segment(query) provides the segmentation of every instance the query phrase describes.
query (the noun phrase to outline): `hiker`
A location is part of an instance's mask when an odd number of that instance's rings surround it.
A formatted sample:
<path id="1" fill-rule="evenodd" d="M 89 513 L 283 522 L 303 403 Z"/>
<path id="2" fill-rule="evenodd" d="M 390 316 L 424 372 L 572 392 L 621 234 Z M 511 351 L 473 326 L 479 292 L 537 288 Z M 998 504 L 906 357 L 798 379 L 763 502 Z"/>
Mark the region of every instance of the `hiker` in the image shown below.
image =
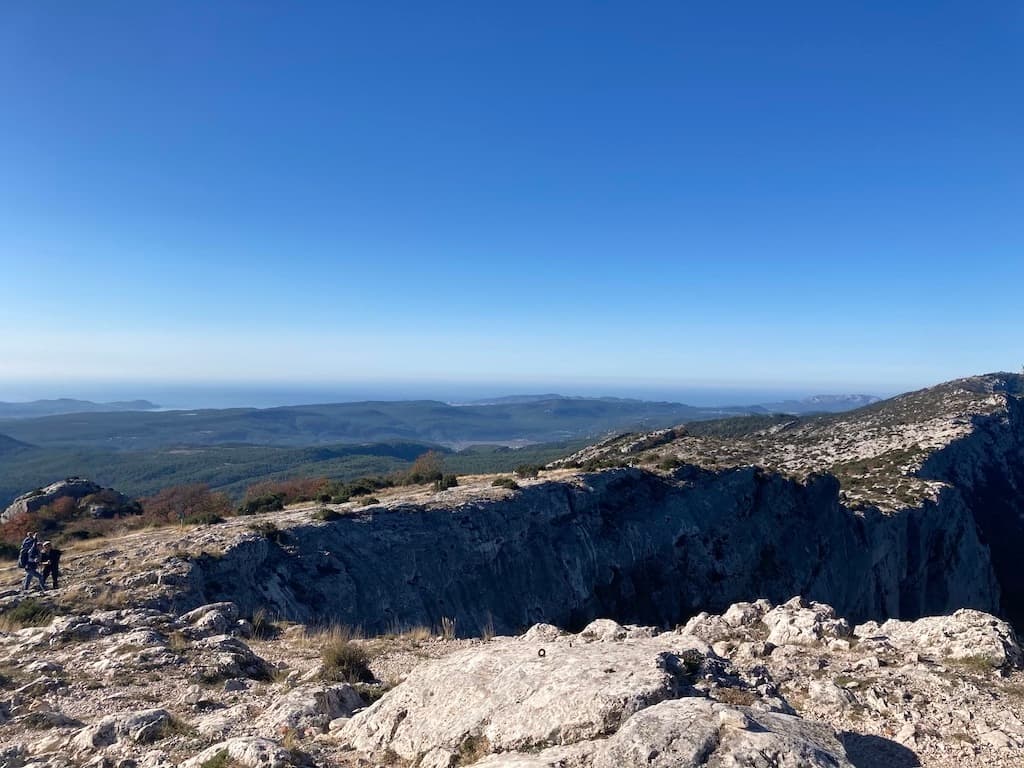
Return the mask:
<path id="1" fill-rule="evenodd" d="M 42 545 L 39 558 L 39 562 L 43 564 L 42 576 L 41 579 L 44 587 L 48 576 L 52 574 L 53 589 L 58 589 L 59 562 L 62 551 L 52 546 L 51 541 L 45 541 Z"/>
<path id="2" fill-rule="evenodd" d="M 23 542 L 23 549 L 19 559 L 19 564 L 25 569 L 26 573 L 25 580 L 21 591 L 26 591 L 30 588 L 32 577 L 36 577 L 39 581 L 41 590 L 46 592 L 46 587 L 42 576 L 37 569 L 40 557 L 40 550 L 36 543 L 35 534 L 31 534 L 31 542 L 27 536 L 28 549 L 26 553 L 25 548 L 25 542 Z"/>
<path id="3" fill-rule="evenodd" d="M 25 569 L 29 553 L 37 546 L 37 532 L 28 532 L 25 538 L 22 542 L 18 562 L 18 567 Z"/>

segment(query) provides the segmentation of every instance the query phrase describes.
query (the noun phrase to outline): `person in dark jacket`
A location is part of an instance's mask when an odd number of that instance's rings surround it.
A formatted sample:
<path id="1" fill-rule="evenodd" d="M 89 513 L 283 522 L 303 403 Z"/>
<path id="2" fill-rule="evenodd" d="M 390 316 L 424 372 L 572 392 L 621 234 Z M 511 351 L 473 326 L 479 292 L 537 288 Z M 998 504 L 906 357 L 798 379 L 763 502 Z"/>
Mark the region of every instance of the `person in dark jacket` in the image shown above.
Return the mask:
<path id="1" fill-rule="evenodd" d="M 51 541 L 45 541 L 42 546 L 39 559 L 43 567 L 41 579 L 45 588 L 47 577 L 52 574 L 53 589 L 58 588 L 59 562 L 62 551 L 52 546 Z"/>
<path id="2" fill-rule="evenodd" d="M 39 580 L 41 590 L 46 592 L 46 587 L 42 576 L 37 569 L 40 561 L 41 552 L 38 546 L 32 546 L 27 553 L 24 553 L 24 560 L 23 564 L 26 574 L 22 591 L 27 591 L 30 587 L 33 576 Z"/>

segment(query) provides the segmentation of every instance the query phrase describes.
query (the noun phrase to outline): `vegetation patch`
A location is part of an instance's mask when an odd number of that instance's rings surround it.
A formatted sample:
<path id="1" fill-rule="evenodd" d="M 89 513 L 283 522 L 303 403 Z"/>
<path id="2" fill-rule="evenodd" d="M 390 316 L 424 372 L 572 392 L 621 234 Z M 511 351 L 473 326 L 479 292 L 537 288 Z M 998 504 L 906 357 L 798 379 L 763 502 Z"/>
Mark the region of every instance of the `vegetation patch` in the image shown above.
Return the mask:
<path id="1" fill-rule="evenodd" d="M 514 473 L 517 476 L 521 478 L 536 478 L 544 468 L 542 465 L 534 464 L 521 464 L 515 468 Z"/>
<path id="2" fill-rule="evenodd" d="M 313 516 L 315 519 L 327 522 L 335 521 L 340 519 L 344 516 L 335 509 L 326 506 L 318 508 L 314 511 Z"/>
<path id="3" fill-rule="evenodd" d="M 201 768 L 240 768 L 240 764 L 232 758 L 231 758 L 227 749 L 222 749 L 206 760 L 201 763 Z"/>
<path id="4" fill-rule="evenodd" d="M 280 545 L 284 544 L 288 538 L 288 534 L 274 523 L 270 521 L 263 521 L 249 526 L 250 530 L 254 531 L 273 543 Z"/>
<path id="5" fill-rule="evenodd" d="M 27 598 L 0 615 L 0 629 L 7 631 L 33 626 L 40 626 L 49 623 L 54 614 L 52 608 L 39 602 L 34 598 Z"/>
<path id="6" fill-rule="evenodd" d="M 466 766 L 475 763 L 487 755 L 491 753 L 491 745 L 489 740 L 484 734 L 469 734 L 459 745 L 456 761 L 456 766 Z"/>
<path id="7" fill-rule="evenodd" d="M 436 480 L 434 482 L 433 486 L 435 491 L 441 491 L 458 486 L 458 480 L 456 475 L 452 474 L 447 474 Z"/>
<path id="8" fill-rule="evenodd" d="M 335 637 L 328 640 L 321 650 L 322 667 L 321 675 L 324 680 L 346 682 L 351 684 L 372 682 L 374 677 L 369 668 L 369 653 L 360 645 L 343 637 Z"/>

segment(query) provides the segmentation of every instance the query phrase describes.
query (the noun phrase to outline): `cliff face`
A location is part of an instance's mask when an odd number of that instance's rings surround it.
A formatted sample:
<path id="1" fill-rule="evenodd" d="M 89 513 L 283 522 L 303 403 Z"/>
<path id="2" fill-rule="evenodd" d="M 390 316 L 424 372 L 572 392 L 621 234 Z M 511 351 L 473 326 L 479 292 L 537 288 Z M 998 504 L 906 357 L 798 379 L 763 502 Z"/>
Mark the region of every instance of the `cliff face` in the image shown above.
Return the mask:
<path id="1" fill-rule="evenodd" d="M 991 611 L 998 605 L 998 590 L 987 555 L 962 497 L 953 492 L 898 515 L 852 514 L 838 502 L 838 482 L 823 475 L 802 483 L 749 468 L 719 472 L 683 470 L 668 479 L 634 468 L 584 475 L 583 482 L 538 484 L 507 499 L 450 509 L 392 508 L 321 524 L 298 525 L 275 535 L 280 543 L 253 535 L 218 558 L 200 558 L 192 569 L 189 602 L 232 599 L 248 612 L 265 605 L 273 612 L 302 621 L 334 619 L 375 633 L 417 624 L 438 625 L 443 617 L 455 618 L 458 632 L 473 633 L 490 626 L 503 633 L 543 621 L 576 628 L 601 615 L 625 621 L 671 626 L 702 610 L 722 610 L 732 602 L 760 596 L 779 601 L 797 593 L 834 604 L 855 620 L 943 613 L 963 605 Z"/>
<path id="2" fill-rule="evenodd" d="M 182 607 L 212 600 L 233 600 L 250 612 L 260 606 L 301 621 L 341 621 L 374 632 L 453 619 L 462 635 L 489 628 L 508 633 L 542 620 L 574 629 L 601 615 L 632 623 L 672 626 L 703 610 L 720 611 L 733 602 L 763 597 L 779 602 L 796 593 L 831 605 L 854 620 L 919 617 L 970 607 L 1024 621 L 1024 579 L 1016 565 L 1024 540 L 1024 378 L 1001 374 L 952 382 L 843 415 L 772 424 L 763 431 L 715 433 L 713 427 L 619 438 L 584 452 L 587 463 L 629 462 L 638 466 L 579 473 L 498 496 L 460 487 L 461 497 L 443 495 L 414 504 L 397 497 L 330 523 L 294 522 L 271 537 L 247 536 L 216 558 L 202 557 L 192 563 L 188 590 L 177 598 Z M 653 469 L 683 463 L 670 472 Z"/>
<path id="3" fill-rule="evenodd" d="M 978 526 L 983 543 L 990 549 L 996 577 L 1003 591 L 999 612 L 1018 627 L 1024 626 L 1024 570 L 1019 566 L 1024 552 L 1024 406 L 1020 398 L 1012 397 L 1007 400 L 1006 412 L 976 419 L 974 429 L 970 435 L 931 455 L 921 469 L 920 476 L 949 483 L 957 490 Z"/>

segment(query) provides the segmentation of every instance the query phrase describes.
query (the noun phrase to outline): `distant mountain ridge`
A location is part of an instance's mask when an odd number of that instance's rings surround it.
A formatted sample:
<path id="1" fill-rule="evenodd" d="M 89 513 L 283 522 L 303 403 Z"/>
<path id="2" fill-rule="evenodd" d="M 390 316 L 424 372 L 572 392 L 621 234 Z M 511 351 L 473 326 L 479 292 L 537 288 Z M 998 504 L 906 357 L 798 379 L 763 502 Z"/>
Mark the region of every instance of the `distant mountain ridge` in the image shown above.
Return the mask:
<path id="1" fill-rule="evenodd" d="M 15 419 L 36 418 L 48 416 L 81 413 L 139 411 L 150 411 L 158 409 L 158 405 L 146 400 L 119 401 L 103 403 L 69 398 L 39 400 L 27 402 L 0 402 L 0 419 Z"/>
<path id="2" fill-rule="evenodd" d="M 770 413 L 807 414 L 816 413 L 834 413 L 855 409 L 878 402 L 882 399 L 874 395 L 860 394 L 818 394 L 803 398 L 736 406 L 686 406 L 720 414 L 732 413 L 736 415 Z M 587 401 L 607 403 L 646 403 L 666 401 L 649 401 L 636 398 L 573 396 L 551 393 L 514 395 L 476 400 L 466 403 L 452 403 L 452 405 L 470 405 L 477 406 L 527 404 L 555 401 Z"/>
<path id="3" fill-rule="evenodd" d="M 141 450 L 165 447 L 237 444 L 297 447 L 352 442 L 408 441 L 427 442 L 455 448 L 478 443 L 519 445 L 598 437 L 612 432 L 646 430 L 695 421 L 772 412 L 803 413 L 844 410 L 876 400 L 862 395 L 824 396 L 777 404 L 746 406 L 700 407 L 680 403 L 606 397 L 573 397 L 546 395 L 515 395 L 481 403 L 455 405 L 433 400 L 371 401 L 275 407 L 158 411 L 147 401 L 119 404 L 83 404 L 87 401 L 56 401 L 82 405 L 80 410 L 31 418 L 22 413 L 14 418 L 0 410 L 0 433 L 36 446 L 97 447 L 119 450 Z M 128 407 L 146 405 L 150 409 Z"/>
<path id="4" fill-rule="evenodd" d="M 768 413 L 810 414 L 815 413 L 836 413 L 851 410 L 880 402 L 881 398 L 872 395 L 860 394 L 819 394 L 796 400 L 789 400 L 760 404 L 756 407 Z"/>

